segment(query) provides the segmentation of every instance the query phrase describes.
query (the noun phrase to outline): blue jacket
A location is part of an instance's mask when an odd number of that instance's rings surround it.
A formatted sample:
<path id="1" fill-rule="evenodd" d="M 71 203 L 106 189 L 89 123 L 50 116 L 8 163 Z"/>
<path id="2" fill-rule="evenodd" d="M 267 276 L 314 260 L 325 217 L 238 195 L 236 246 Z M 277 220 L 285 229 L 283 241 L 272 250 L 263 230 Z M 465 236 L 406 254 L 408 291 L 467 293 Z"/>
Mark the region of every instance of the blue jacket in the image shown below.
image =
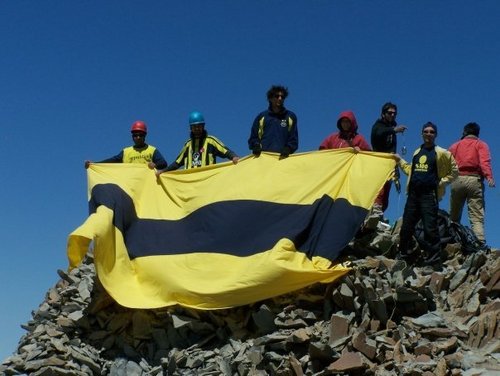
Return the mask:
<path id="1" fill-rule="evenodd" d="M 253 123 L 250 136 L 248 140 L 249 149 L 253 150 L 254 146 L 260 144 L 263 151 L 281 153 L 285 147 L 289 148 L 289 152 L 292 153 L 296 151 L 298 147 L 298 138 L 297 117 L 293 112 L 285 109 L 279 113 L 274 113 L 269 109 L 260 113 L 255 119 Z"/>

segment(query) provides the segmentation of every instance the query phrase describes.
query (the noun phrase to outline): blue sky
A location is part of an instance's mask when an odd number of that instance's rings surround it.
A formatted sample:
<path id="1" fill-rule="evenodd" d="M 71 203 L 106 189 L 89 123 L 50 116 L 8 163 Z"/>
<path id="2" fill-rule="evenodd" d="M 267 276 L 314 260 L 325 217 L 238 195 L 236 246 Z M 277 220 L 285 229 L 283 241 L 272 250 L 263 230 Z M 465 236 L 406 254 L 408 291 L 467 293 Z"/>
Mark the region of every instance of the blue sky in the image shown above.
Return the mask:
<path id="1" fill-rule="evenodd" d="M 463 125 L 472 120 L 481 124 L 481 136 L 491 148 L 495 178 L 500 179 L 499 147 L 500 59 L 498 18 L 500 7 L 498 0 L 466 1 L 313 1 L 309 0 L 201 1 L 14 1 L 2 1 L 0 15 L 0 89 L 1 149 L 5 156 L 0 192 L 3 199 L 0 231 L 3 261 L 0 265 L 0 361 L 13 352 L 23 332 L 20 326 L 41 303 L 48 289 L 58 280 L 57 269 L 67 269 L 65 249 L 67 236 L 87 218 L 85 159 L 97 160 L 112 156 L 131 143 L 129 129 L 133 121 L 140 119 L 149 124 L 148 142 L 158 147 L 169 162 L 174 159 L 188 135 L 188 113 L 197 109 L 205 115 L 207 130 L 242 156 L 247 154 L 247 138 L 255 115 L 267 107 L 265 93 L 272 83 L 287 85 L 291 93 L 285 105 L 297 114 L 300 137 L 299 153 L 317 149 L 322 140 L 334 131 L 338 113 L 349 109 L 355 112 L 361 132 L 367 138 L 384 102 L 393 100 L 399 107 L 398 122 L 409 126 L 403 140 L 410 153 L 420 144 L 421 125 L 430 120 L 439 126 L 438 144 L 447 148 L 460 137 Z M 487 209 L 486 234 L 490 244 L 500 248 L 500 192 L 499 188 L 486 190 Z M 393 191 L 387 216 L 393 221 L 401 216 L 406 198 Z M 445 209 L 449 209 L 448 196 L 440 204 Z"/>

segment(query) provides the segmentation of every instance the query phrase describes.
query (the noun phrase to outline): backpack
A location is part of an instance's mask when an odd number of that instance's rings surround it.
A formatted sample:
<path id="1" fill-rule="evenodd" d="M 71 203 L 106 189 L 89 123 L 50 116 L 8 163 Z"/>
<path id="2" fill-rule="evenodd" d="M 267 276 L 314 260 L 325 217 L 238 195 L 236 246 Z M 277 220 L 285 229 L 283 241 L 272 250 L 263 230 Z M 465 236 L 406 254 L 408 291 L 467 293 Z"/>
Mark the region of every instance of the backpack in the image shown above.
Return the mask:
<path id="1" fill-rule="evenodd" d="M 453 222 L 450 218 L 448 212 L 442 209 L 438 209 L 438 228 L 440 239 L 440 243 L 443 249 L 448 244 L 453 244 L 457 243 L 461 244 L 461 251 L 467 254 L 476 252 L 484 247 L 472 230 L 467 226 L 465 226 L 457 222 Z M 420 219 L 415 228 L 415 237 L 421 249 L 425 243 L 424 238 L 423 224 Z"/>
<path id="2" fill-rule="evenodd" d="M 452 222 L 449 215 L 446 211 L 442 209 L 438 209 L 438 216 L 437 220 L 438 226 L 438 230 L 440 239 L 440 243 L 443 248 L 448 244 L 460 242 L 454 232 L 452 228 Z M 420 220 L 415 227 L 415 231 L 414 235 L 420 247 L 420 248 L 424 248 L 425 241 L 424 238 L 423 222 Z"/>
<path id="3" fill-rule="evenodd" d="M 461 224 L 457 222 L 451 221 L 451 230 L 454 234 L 455 242 L 462 244 L 462 252 L 466 254 L 473 253 L 484 248 L 484 246 L 480 240 L 477 237 L 470 227 Z"/>

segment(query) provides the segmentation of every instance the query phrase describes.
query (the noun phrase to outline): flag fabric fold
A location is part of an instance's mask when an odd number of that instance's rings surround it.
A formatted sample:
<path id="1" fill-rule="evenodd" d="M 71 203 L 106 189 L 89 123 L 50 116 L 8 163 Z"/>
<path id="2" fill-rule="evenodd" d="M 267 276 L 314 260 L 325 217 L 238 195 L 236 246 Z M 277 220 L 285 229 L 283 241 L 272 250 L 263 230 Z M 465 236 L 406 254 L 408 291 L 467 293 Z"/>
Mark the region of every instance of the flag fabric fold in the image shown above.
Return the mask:
<path id="1" fill-rule="evenodd" d="M 92 241 L 97 275 L 109 294 L 121 305 L 133 308 L 156 308 L 178 304 L 189 307 L 204 309 L 227 308 L 250 303 L 296 290 L 317 282 L 331 282 L 347 273 L 349 268 L 335 262 L 339 255 L 358 230 L 381 187 L 394 171 L 395 161 L 389 154 L 368 152 L 354 153 L 351 148 L 295 154 L 281 161 L 274 153 L 262 153 L 259 158 L 243 157 L 238 164 L 224 163 L 197 169 L 164 173 L 158 178 L 147 166 L 131 164 L 92 164 L 88 170 L 89 216 L 83 225 L 69 235 L 67 251 L 71 269 L 82 261 Z"/>

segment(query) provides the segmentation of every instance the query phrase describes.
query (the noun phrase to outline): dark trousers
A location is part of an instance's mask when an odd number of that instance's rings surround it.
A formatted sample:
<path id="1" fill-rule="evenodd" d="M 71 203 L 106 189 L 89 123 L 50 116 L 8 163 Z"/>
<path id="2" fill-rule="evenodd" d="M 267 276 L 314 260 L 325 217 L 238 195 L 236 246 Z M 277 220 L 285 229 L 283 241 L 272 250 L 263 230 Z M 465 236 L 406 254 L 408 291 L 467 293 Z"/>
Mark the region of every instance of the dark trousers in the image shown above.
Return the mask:
<path id="1" fill-rule="evenodd" d="M 411 244 L 417 222 L 421 219 L 423 224 L 424 236 L 425 243 L 422 247 L 429 257 L 440 253 L 441 249 L 438 225 L 438 202 L 435 191 L 418 192 L 412 189 L 410 189 L 404 211 L 402 225 L 400 232 L 399 254 L 407 255 Z"/>

